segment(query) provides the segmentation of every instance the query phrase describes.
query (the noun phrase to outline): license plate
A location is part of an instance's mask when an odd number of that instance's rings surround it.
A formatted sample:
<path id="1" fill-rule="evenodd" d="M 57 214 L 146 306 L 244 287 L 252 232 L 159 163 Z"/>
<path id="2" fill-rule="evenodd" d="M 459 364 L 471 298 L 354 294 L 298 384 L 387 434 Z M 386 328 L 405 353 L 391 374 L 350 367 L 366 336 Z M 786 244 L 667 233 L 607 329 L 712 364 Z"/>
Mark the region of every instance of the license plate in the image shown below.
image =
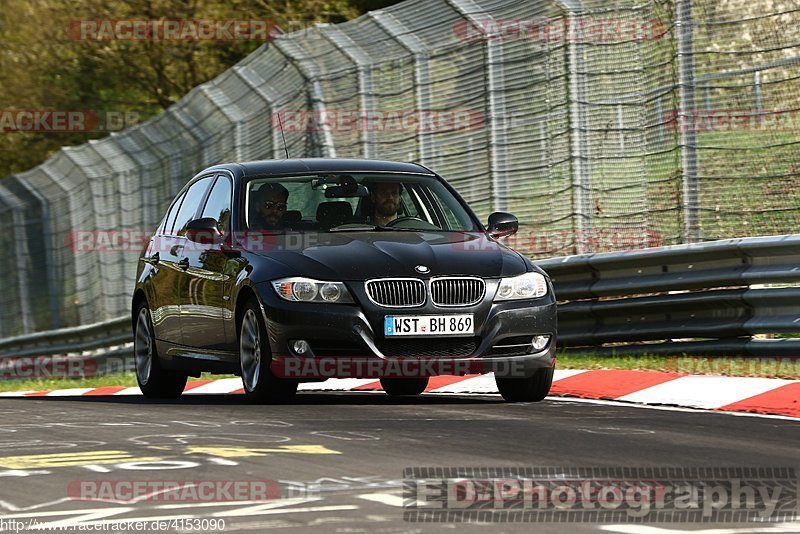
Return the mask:
<path id="1" fill-rule="evenodd" d="M 406 336 L 467 335 L 473 334 L 474 330 L 473 314 L 464 314 L 462 315 L 422 315 L 418 316 L 412 315 L 385 316 L 384 329 L 385 336 Z"/>

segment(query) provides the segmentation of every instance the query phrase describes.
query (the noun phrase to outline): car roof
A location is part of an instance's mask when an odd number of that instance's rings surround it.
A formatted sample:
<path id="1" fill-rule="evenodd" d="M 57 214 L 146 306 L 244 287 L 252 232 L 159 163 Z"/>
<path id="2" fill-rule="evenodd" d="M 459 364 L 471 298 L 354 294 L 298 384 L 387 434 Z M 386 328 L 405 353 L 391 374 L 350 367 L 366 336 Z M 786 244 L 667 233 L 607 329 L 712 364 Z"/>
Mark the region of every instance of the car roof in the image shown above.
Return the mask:
<path id="1" fill-rule="evenodd" d="M 380 172 L 413 173 L 434 176 L 433 172 L 419 164 L 380 160 L 326 158 L 304 158 L 302 159 L 289 159 L 256 161 L 235 163 L 219 165 L 214 168 L 229 168 L 233 166 L 238 166 L 246 177 L 273 174 L 335 172 Z"/>

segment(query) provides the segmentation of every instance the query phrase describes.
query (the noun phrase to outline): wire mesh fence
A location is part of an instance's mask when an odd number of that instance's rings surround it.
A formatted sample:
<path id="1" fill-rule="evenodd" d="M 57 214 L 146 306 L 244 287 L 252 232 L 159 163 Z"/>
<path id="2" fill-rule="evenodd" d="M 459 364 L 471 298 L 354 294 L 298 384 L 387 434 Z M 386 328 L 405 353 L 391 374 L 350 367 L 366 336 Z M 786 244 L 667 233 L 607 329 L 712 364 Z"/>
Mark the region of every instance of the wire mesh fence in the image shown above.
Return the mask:
<path id="1" fill-rule="evenodd" d="M 484 220 L 491 211 L 510 211 L 520 217 L 520 231 L 509 243 L 536 258 L 739 237 L 793 232 L 800 221 L 800 196 L 795 189 L 800 173 L 800 3 L 795 1 L 749 0 L 412 0 L 349 22 L 279 36 L 215 79 L 194 89 L 172 108 L 141 125 L 79 147 L 65 148 L 40 166 L 0 182 L 0 221 L 7 230 L 0 237 L 4 290 L 0 300 L 0 337 L 89 323 L 126 315 L 139 251 L 176 192 L 202 167 L 225 161 L 284 157 L 281 122 L 291 157 L 360 157 L 420 161 L 446 177 Z"/>

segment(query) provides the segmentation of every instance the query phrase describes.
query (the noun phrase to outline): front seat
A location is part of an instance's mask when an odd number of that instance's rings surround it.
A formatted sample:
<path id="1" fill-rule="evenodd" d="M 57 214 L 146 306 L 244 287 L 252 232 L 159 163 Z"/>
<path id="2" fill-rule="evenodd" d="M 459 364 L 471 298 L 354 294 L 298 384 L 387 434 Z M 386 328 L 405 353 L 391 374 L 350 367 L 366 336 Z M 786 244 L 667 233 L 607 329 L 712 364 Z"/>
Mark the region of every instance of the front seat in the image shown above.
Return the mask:
<path id="1" fill-rule="evenodd" d="M 323 202 L 318 205 L 316 217 L 320 225 L 321 229 L 326 230 L 345 223 L 353 218 L 352 206 L 349 202 L 343 201 L 334 201 L 330 202 Z"/>

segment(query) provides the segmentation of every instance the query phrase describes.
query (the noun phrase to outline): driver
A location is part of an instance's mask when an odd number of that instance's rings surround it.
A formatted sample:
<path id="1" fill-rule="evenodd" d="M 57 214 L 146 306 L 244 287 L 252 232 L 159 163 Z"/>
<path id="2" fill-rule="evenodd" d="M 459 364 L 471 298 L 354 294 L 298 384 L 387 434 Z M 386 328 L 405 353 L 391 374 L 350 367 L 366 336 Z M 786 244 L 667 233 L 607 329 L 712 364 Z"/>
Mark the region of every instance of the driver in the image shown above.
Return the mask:
<path id="1" fill-rule="evenodd" d="M 379 225 L 385 225 L 397 218 L 397 214 L 400 208 L 400 201 L 401 187 L 399 183 L 395 182 L 380 182 L 372 185 L 370 189 L 370 197 L 373 208 L 371 216 L 372 223 Z"/>

